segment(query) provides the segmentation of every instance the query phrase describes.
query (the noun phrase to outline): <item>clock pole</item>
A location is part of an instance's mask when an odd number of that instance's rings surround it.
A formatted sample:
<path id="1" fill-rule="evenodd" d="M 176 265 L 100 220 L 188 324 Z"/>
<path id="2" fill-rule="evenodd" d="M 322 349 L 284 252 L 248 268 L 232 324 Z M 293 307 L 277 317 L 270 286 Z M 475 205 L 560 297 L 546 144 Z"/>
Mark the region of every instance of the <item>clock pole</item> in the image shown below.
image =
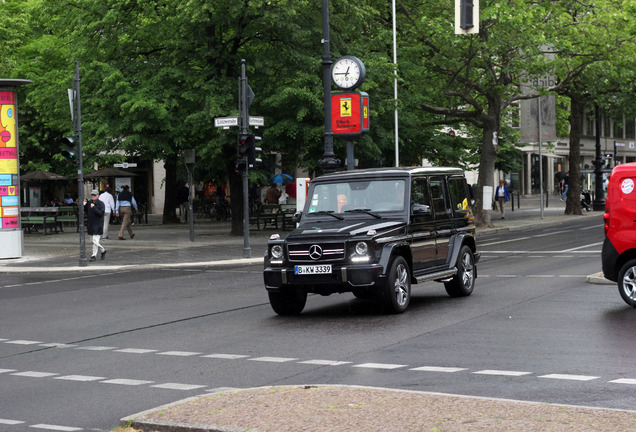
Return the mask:
<path id="1" fill-rule="evenodd" d="M 323 159 L 317 162 L 323 170 L 326 173 L 335 171 L 340 164 L 340 160 L 336 159 L 333 148 L 333 133 L 331 115 L 331 83 L 330 68 L 332 64 L 330 51 L 329 30 L 329 0 L 322 0 L 323 48 L 323 54 L 322 58 L 323 72 L 324 104 L 325 132 L 324 130 L 324 152 Z"/>

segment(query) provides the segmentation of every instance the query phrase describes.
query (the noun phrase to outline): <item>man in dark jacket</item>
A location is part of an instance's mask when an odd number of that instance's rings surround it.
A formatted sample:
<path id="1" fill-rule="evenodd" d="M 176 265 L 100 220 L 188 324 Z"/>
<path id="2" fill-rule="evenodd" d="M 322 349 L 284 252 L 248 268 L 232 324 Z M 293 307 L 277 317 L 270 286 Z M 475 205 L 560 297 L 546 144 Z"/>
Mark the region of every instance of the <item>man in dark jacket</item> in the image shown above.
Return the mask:
<path id="1" fill-rule="evenodd" d="M 105 206 L 103 202 L 99 200 L 99 191 L 94 189 L 91 193 L 91 201 L 84 200 L 84 206 L 87 217 L 87 232 L 92 238 L 93 248 L 90 260 L 92 262 L 96 261 L 96 256 L 99 250 L 101 252 L 101 259 L 105 260 L 106 250 L 100 243 L 100 238 L 103 233 L 103 223 L 105 210 Z"/>

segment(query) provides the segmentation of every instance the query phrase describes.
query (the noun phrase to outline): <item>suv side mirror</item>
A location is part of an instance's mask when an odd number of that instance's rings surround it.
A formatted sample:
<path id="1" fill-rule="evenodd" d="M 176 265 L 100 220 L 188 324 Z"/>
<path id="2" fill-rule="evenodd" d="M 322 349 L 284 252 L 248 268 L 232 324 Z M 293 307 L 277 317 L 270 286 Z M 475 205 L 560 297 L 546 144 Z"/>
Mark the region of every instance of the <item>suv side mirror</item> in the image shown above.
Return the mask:
<path id="1" fill-rule="evenodd" d="M 299 223 L 301 219 L 302 213 L 302 211 L 299 211 L 295 213 L 294 214 L 292 217 L 292 222 L 295 223 Z"/>
<path id="2" fill-rule="evenodd" d="M 431 211 L 430 206 L 421 204 L 413 204 L 411 207 L 411 212 L 412 214 L 425 215 L 430 215 Z"/>

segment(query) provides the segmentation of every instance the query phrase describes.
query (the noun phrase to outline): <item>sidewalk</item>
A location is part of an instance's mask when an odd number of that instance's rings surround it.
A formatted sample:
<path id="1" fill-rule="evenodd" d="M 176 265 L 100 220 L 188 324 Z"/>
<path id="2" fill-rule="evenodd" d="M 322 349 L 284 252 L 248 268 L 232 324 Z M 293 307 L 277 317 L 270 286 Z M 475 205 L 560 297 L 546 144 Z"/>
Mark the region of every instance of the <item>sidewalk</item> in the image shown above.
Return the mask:
<path id="1" fill-rule="evenodd" d="M 250 258 L 244 258 L 246 254 L 243 236 L 230 236 L 231 222 L 219 222 L 208 219 L 195 219 L 194 230 L 194 241 L 190 241 L 190 224 L 161 224 L 162 215 L 149 215 L 147 224 L 134 224 L 135 238 L 122 241 L 117 239 L 119 226 L 111 226 L 109 232 L 110 240 L 103 240 L 102 244 L 107 250 L 106 259 L 88 263 L 92 250 L 91 238 L 86 235 L 85 250 L 87 265 L 80 268 L 80 245 L 79 235 L 73 227 L 66 227 L 64 233 L 44 235 L 40 232 L 24 234 L 24 254 L 22 258 L 0 260 L 0 272 L 34 272 L 114 270 L 125 268 L 145 268 L 209 266 L 223 264 L 250 264 L 262 262 L 268 239 L 274 232 L 283 236 L 288 232 L 270 229 L 257 231 L 255 226 L 250 226 L 249 253 Z M 578 216 L 564 216 L 565 204 L 556 198 L 550 201 L 541 218 L 538 197 L 521 198 L 521 206 L 512 211 L 510 202 L 506 209 L 506 218 L 501 220 L 499 212 L 492 212 L 493 228 L 476 230 L 478 236 L 497 230 L 519 230 L 542 224 L 548 225 L 562 223 Z M 583 217 L 597 217 L 602 224 L 602 212 L 589 212 Z"/>

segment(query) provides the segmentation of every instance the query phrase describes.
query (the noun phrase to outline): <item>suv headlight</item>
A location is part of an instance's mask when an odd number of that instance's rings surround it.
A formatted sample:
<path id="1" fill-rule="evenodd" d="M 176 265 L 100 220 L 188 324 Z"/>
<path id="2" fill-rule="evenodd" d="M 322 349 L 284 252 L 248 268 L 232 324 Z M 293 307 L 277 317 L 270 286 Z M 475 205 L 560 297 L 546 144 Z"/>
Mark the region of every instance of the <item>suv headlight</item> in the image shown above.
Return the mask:
<path id="1" fill-rule="evenodd" d="M 355 246 L 355 251 L 357 255 L 367 255 L 368 251 L 368 246 L 366 242 L 358 242 Z"/>
<path id="2" fill-rule="evenodd" d="M 283 256 L 283 248 L 282 246 L 277 244 L 278 245 L 273 245 L 270 250 L 270 251 L 272 258 L 277 259 L 281 259 Z"/>
<path id="3" fill-rule="evenodd" d="M 367 242 L 362 241 L 355 243 L 354 252 L 355 252 L 351 258 L 351 261 L 354 263 L 366 262 L 370 261 L 369 248 Z"/>

